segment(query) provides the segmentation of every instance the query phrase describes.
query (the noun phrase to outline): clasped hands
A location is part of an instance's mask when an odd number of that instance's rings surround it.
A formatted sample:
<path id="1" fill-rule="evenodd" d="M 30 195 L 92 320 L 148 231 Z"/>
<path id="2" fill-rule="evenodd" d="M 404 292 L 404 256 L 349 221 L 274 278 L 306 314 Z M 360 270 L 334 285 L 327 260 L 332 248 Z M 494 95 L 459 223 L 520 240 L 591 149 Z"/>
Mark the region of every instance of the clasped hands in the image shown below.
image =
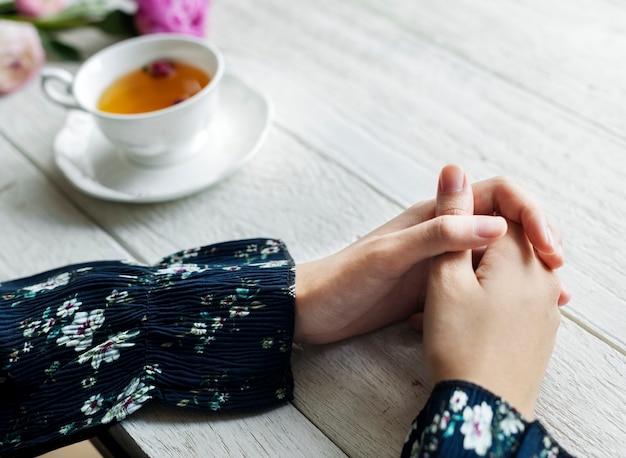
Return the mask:
<path id="1" fill-rule="evenodd" d="M 506 398 L 530 417 L 553 348 L 560 317 L 558 306 L 568 303 L 570 295 L 561 285 L 555 271 L 564 263 L 560 233 L 550 224 L 544 211 L 521 186 L 506 178 L 494 178 L 470 185 L 464 171 L 456 166 L 445 166 L 440 175 L 436 199 L 418 203 L 341 251 L 320 260 L 296 265 L 296 319 L 294 341 L 304 343 L 328 343 L 368 332 L 408 317 L 414 328 L 423 332 L 426 365 L 434 382 L 451 379 L 467 380 L 481 385 Z"/>

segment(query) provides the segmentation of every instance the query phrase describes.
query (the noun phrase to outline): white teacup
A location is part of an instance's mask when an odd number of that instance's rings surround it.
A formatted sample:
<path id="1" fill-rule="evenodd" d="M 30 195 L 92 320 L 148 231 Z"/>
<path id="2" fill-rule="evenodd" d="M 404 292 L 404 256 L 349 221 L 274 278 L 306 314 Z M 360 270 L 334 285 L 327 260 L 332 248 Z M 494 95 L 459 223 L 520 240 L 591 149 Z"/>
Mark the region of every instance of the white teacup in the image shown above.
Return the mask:
<path id="1" fill-rule="evenodd" d="M 131 160 L 142 165 L 159 166 L 181 162 L 198 152 L 206 139 L 207 124 L 218 109 L 219 98 L 218 87 L 224 71 L 224 60 L 219 51 L 205 40 L 193 37 L 167 33 L 147 35 L 126 40 L 110 46 L 93 55 L 82 64 L 74 76 L 64 69 L 46 68 L 42 71 L 42 87 L 49 98 L 65 107 L 81 109 L 92 114 L 101 132 Z M 119 77 L 153 61 L 167 59 L 185 62 L 199 68 L 210 75 L 211 81 L 196 94 L 182 102 L 163 109 L 137 114 L 114 114 L 98 110 L 97 105 L 102 92 Z"/>

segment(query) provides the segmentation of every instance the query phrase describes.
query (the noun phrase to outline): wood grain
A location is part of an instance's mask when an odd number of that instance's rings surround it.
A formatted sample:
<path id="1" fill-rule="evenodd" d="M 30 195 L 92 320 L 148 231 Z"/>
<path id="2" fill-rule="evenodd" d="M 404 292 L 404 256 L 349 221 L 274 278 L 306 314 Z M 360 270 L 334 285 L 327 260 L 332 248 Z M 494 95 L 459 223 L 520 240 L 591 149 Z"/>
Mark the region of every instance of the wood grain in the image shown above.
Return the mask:
<path id="1" fill-rule="evenodd" d="M 95 259 L 116 259 L 129 258 L 129 254 L 111 237 L 80 211 L 58 191 L 54 185 L 8 143 L 4 137 L 0 134 L 0 198 L 0 221 L 2 221 L 2 236 L 0 240 L 0 281 L 30 275 L 67 264 L 89 261 Z"/>
<path id="2" fill-rule="evenodd" d="M 132 457 L 143 457 L 147 456 L 187 458 L 202 457 L 320 457 L 343 457 L 347 456 L 290 404 L 271 410 L 238 414 L 206 413 L 173 407 L 159 406 L 149 406 L 120 426 L 116 426 L 112 432 L 113 437 L 123 444 Z"/>

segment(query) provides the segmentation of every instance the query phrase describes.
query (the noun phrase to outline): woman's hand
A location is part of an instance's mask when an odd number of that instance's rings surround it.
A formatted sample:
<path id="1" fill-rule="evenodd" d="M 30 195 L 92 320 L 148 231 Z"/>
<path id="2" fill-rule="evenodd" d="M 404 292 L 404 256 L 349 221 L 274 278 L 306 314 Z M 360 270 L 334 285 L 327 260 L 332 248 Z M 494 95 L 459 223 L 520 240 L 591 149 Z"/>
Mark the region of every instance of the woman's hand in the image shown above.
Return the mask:
<path id="1" fill-rule="evenodd" d="M 509 222 L 508 235 L 486 247 L 477 263 L 470 251 L 443 254 L 433 259 L 430 268 L 423 319 L 425 362 L 434 382 L 446 380 L 466 380 L 482 386 L 506 399 L 528 417 L 532 417 L 534 407 L 553 347 L 560 318 L 558 307 L 569 301 L 569 294 L 563 291 L 556 273 L 547 267 L 537 254 L 520 224 Z M 457 215 L 471 210 L 471 192 L 464 191 L 438 196 L 436 214 L 441 215 L 449 213 L 452 207 Z"/>
<path id="2" fill-rule="evenodd" d="M 443 213 L 434 200 L 416 204 L 398 216 L 339 252 L 321 260 L 298 265 L 296 269 L 296 314 L 295 341 L 305 343 L 327 343 L 370 331 L 408 317 L 423 310 L 430 259 L 442 253 L 476 249 L 491 244 L 505 234 L 507 227 L 504 218 L 489 215 L 500 214 L 511 220 L 520 222 L 545 263 L 552 268 L 559 267 L 563 262 L 559 233 L 550 228 L 543 209 L 533 201 L 521 187 L 504 178 L 496 178 L 475 184 L 472 191 L 462 170 L 454 166 L 447 166 L 442 172 L 437 196 L 455 196 Z M 475 201 L 474 211 L 479 215 L 457 216 L 468 212 L 466 205 L 472 205 L 472 193 Z"/>
<path id="3" fill-rule="evenodd" d="M 471 253 L 448 253 L 434 259 L 431 265 L 423 322 L 424 349 L 426 364 L 434 382 L 446 380 L 466 380 L 477 384 L 506 399 L 528 418 L 532 418 L 534 407 L 554 344 L 561 316 L 558 308 L 561 287 L 556 273 L 548 269 L 536 255 L 521 226 L 510 222 L 508 235 L 487 247 L 475 272 L 472 265 Z"/>

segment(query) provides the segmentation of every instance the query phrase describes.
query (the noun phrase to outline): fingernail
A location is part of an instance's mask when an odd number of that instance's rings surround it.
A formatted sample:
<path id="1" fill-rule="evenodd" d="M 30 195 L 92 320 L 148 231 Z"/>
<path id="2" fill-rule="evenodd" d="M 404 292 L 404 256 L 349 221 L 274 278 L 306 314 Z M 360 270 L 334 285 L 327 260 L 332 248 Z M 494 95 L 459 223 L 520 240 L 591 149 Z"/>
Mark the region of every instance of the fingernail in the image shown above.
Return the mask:
<path id="1" fill-rule="evenodd" d="M 445 194 L 463 191 L 465 180 L 465 173 L 461 168 L 457 167 L 449 167 L 442 172 L 440 179 L 440 193 Z"/>
<path id="2" fill-rule="evenodd" d="M 507 228 L 507 224 L 504 218 L 500 217 L 484 216 L 475 217 L 475 225 L 474 229 L 477 236 L 484 238 L 492 238 L 497 237 L 501 235 L 506 232 Z"/>
<path id="3" fill-rule="evenodd" d="M 546 224 L 544 231 L 545 231 L 545 236 L 547 240 L 550 247 L 552 248 L 552 252 L 554 253 L 557 251 L 557 247 L 556 247 L 553 234 L 551 229 L 548 224 L 547 226 Z"/>

